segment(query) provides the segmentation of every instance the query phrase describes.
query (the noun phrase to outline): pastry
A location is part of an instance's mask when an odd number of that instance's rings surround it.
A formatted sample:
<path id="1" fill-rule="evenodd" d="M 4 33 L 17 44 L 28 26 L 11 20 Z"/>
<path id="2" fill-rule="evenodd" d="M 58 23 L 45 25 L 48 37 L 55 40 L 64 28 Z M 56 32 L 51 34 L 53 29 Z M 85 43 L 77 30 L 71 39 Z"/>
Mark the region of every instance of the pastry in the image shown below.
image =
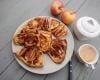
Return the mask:
<path id="1" fill-rule="evenodd" d="M 43 65 L 43 53 L 37 48 L 22 48 L 21 50 L 16 53 L 16 56 L 27 65 L 31 67 L 42 67 Z"/>
<path id="2" fill-rule="evenodd" d="M 63 61 L 65 57 L 67 46 L 67 42 L 64 38 L 64 40 L 54 39 L 53 41 L 52 39 L 52 44 L 50 45 L 52 45 L 49 50 L 48 53 L 48 54 L 53 61 L 54 62 L 58 64 L 63 62 Z"/>

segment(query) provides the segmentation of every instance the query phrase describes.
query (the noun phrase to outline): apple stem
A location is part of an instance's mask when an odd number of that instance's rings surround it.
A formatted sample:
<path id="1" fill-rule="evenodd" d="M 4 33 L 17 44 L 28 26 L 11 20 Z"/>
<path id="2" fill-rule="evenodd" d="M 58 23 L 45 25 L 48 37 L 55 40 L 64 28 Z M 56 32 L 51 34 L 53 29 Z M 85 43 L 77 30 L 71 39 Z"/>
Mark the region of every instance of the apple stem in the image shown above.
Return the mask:
<path id="1" fill-rule="evenodd" d="M 75 14 L 76 12 L 77 11 L 72 11 L 71 14 Z"/>

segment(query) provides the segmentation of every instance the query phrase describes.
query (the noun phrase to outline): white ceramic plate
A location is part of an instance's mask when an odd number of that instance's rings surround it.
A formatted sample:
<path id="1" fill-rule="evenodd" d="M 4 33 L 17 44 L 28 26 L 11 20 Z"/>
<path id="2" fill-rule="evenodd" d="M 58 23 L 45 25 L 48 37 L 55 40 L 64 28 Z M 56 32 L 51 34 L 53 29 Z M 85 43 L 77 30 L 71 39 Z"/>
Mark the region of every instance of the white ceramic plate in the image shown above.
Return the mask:
<path id="1" fill-rule="evenodd" d="M 41 68 L 33 68 L 29 67 L 26 65 L 15 56 L 16 59 L 21 66 L 27 70 L 33 73 L 42 74 L 47 74 L 55 72 L 63 68 L 69 61 L 70 60 L 73 53 L 74 46 L 74 42 L 73 37 L 70 30 L 66 27 L 68 26 L 65 27 L 68 29 L 68 35 L 65 37 L 68 43 L 67 48 L 66 55 L 64 61 L 60 64 L 55 64 L 47 54 L 44 54 L 44 66 Z M 13 43 L 13 40 L 12 42 L 12 50 L 14 54 L 22 48 L 21 46 L 18 46 Z M 23 24 L 24 25 L 29 21 L 32 19 L 34 18 L 32 18 L 28 20 L 21 24 L 17 29 L 14 35 L 18 32 L 23 28 Z"/>

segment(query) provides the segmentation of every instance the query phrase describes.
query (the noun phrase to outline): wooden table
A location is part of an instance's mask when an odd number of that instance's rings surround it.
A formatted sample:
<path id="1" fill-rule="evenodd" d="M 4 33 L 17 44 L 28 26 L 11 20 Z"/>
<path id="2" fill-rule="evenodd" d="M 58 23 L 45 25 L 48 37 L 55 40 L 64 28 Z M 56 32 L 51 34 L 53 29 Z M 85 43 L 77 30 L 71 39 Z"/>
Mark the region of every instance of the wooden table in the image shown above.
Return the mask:
<path id="1" fill-rule="evenodd" d="M 64 68 L 57 72 L 52 74 L 46 75 L 39 75 L 31 73 L 23 69 L 17 62 L 14 58 L 13 53 L 12 55 L 11 44 L 11 40 L 14 33 L 18 26 L 24 21 L 32 17 L 37 16 L 43 15 L 46 16 L 52 16 L 49 10 L 50 6 L 50 4 L 54 1 L 52 0 L 0 0 L 0 80 L 68 80 L 68 66 L 67 64 Z M 64 3 L 66 8 L 69 8 L 75 10 L 77 14 L 77 18 L 81 17 L 82 16 L 89 16 L 93 17 L 100 22 L 100 0 L 62 0 Z M 83 64 L 78 61 L 75 55 L 74 54 L 72 59 L 73 63 L 73 80 L 100 80 L 100 59 L 96 65 L 96 69 L 94 71 L 85 67 Z M 89 43 L 95 46 L 98 50 L 100 53 L 100 36 L 92 40 L 88 41 L 78 41 L 75 36 L 74 38 L 75 40 L 75 51 L 77 50 L 80 45 L 85 43 Z M 73 30 L 72 27 L 74 27 L 70 25 L 69 27 L 73 34 Z"/>

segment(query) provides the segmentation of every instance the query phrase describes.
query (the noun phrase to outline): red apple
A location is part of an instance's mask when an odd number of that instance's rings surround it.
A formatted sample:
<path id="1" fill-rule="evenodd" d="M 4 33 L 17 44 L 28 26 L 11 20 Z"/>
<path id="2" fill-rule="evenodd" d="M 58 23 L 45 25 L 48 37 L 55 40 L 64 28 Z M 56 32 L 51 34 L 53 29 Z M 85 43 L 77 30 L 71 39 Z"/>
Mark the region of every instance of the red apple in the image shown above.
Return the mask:
<path id="1" fill-rule="evenodd" d="M 75 12 L 74 12 L 70 10 L 67 10 L 63 11 L 60 15 L 60 20 L 64 23 L 68 25 L 72 23 L 75 19 L 76 17 Z"/>
<path id="2" fill-rule="evenodd" d="M 51 8 L 50 9 L 52 14 L 56 16 L 60 14 L 64 8 L 64 4 L 59 0 L 55 0 L 51 6 Z"/>

